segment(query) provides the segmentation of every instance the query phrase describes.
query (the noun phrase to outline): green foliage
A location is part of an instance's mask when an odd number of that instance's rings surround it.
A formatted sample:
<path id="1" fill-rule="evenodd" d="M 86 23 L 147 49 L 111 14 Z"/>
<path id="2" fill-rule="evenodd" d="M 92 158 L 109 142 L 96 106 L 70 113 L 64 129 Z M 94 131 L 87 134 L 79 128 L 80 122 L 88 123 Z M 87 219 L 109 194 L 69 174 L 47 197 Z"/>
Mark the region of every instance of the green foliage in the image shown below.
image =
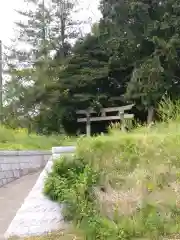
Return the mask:
<path id="1" fill-rule="evenodd" d="M 34 134 L 28 134 L 28 133 L 27 129 L 21 129 L 23 128 L 17 129 L 13 129 L 15 130 L 2 126 L 0 126 L 0 149 L 3 150 L 36 150 L 40 149 L 45 150 L 51 150 L 52 147 L 61 145 L 65 145 L 70 144 L 68 145 L 74 144 L 74 140 L 65 136 L 61 135 L 61 136 L 56 135 L 46 136 Z"/>
<path id="2" fill-rule="evenodd" d="M 179 179 L 180 163 L 180 152 L 179 148 L 180 140 L 180 130 L 178 120 L 171 118 L 162 124 L 155 124 L 152 128 L 140 127 L 134 130 L 130 133 L 124 133 L 117 131 L 107 135 L 90 138 L 84 138 L 78 141 L 76 154 L 71 157 L 64 157 L 58 160 L 54 164 L 53 169 L 46 180 L 44 191 L 47 196 L 54 200 L 64 204 L 64 215 L 83 231 L 86 239 L 90 240 L 99 239 L 103 240 L 132 239 L 162 239 L 166 237 L 178 236 L 180 216 L 179 207 L 179 196 L 178 191 L 180 184 Z"/>
<path id="3" fill-rule="evenodd" d="M 133 3 L 130 2 L 125 5 L 130 11 L 130 16 L 134 22 L 125 24 L 133 37 L 131 39 L 127 33 L 127 41 L 135 43 L 134 47 L 138 48 L 136 60 L 134 66 L 134 71 L 132 72 L 131 79 L 128 84 L 126 97 L 129 99 L 133 99 L 139 104 L 146 108 L 149 106 L 157 106 L 158 101 L 162 98 L 163 94 L 167 93 L 175 98 L 176 93 L 174 91 L 175 88 L 179 88 L 179 79 L 177 79 L 177 71 L 179 64 L 179 60 L 178 51 L 180 42 L 178 37 L 180 33 L 178 29 L 175 27 L 179 19 L 178 13 L 180 9 L 180 5 L 177 1 L 173 1 L 172 10 L 169 6 L 171 1 L 164 1 L 162 5 L 158 0 L 156 3 L 148 3 L 139 0 Z M 143 48 L 150 49 L 147 51 Z M 137 56 L 141 54 L 139 59 Z M 171 11 L 176 8 L 176 11 Z M 171 31 L 172 27 L 174 31 Z"/>
<path id="4" fill-rule="evenodd" d="M 34 10 L 28 9 L 20 14 L 28 18 L 30 23 L 18 24 L 21 35 L 20 40 L 24 42 L 27 38 L 31 46 L 31 52 L 25 53 L 15 48 L 10 50 L 15 54 L 14 59 L 18 59 L 18 64 L 10 68 L 12 79 L 6 86 L 6 101 L 8 105 L 5 109 L 5 123 L 13 126 L 30 125 L 34 131 L 48 134 L 56 132 L 60 133 L 64 130 L 70 134 L 76 134 L 78 126 L 75 111 L 79 109 L 91 108 L 98 109 L 102 107 L 120 106 L 131 102 L 135 102 L 135 118 L 139 118 L 143 121 L 147 118 L 143 116 L 148 114 L 147 123 L 152 121 L 159 103 L 164 95 L 169 96 L 174 100 L 179 99 L 180 86 L 179 75 L 180 57 L 179 53 L 180 43 L 180 4 L 178 0 L 152 1 L 143 0 L 118 2 L 118 1 L 100 0 L 100 9 L 102 16 L 99 22 L 94 24 L 90 33 L 81 38 L 77 37 L 81 34 L 77 30 L 80 22 L 72 20 L 71 16 L 77 6 L 73 1 L 60 1 L 55 0 L 49 5 L 43 2 L 29 0 L 34 6 Z M 26 65 L 20 71 L 18 65 L 22 63 Z M 76 39 L 75 44 L 71 45 L 69 40 Z M 8 113 L 12 112 L 13 116 Z"/>
<path id="5" fill-rule="evenodd" d="M 64 67 L 66 61 L 71 51 L 71 45 L 69 41 L 80 35 L 75 33 L 74 29 L 77 25 L 77 21 L 72 21 L 71 15 L 74 11 L 76 5 L 74 1 L 60 1 L 53 0 L 51 4 L 48 4 L 44 1 L 38 1 L 28 0 L 27 2 L 28 6 L 26 11 L 18 11 L 25 21 L 16 23 L 16 29 L 19 35 L 17 38 L 20 44 L 23 42 L 28 45 L 27 51 L 14 45 L 10 48 L 6 57 L 8 69 L 7 72 L 10 74 L 11 78 L 5 85 L 5 94 L 4 96 L 6 104 L 4 108 L 4 124 L 5 124 L 11 127 L 24 127 L 42 134 L 62 133 L 62 125 L 61 121 L 63 117 L 60 110 L 59 101 L 60 90 L 57 86 L 57 82 L 58 76 Z M 49 90 L 53 88 L 53 92 Z"/>
<path id="6" fill-rule="evenodd" d="M 176 121 L 179 120 L 180 112 L 180 107 L 179 109 L 180 104 L 180 100 L 173 101 L 169 98 L 163 98 L 161 102 L 159 103 L 158 110 L 160 117 L 163 121 L 164 122 L 171 120 L 177 119 L 176 120 Z"/>
<path id="7" fill-rule="evenodd" d="M 92 201 L 92 188 L 96 183 L 98 178 L 98 174 L 89 166 L 82 159 L 76 158 L 63 157 L 59 160 L 55 162 L 52 173 L 50 173 L 47 180 L 45 184 L 45 191 L 44 189 L 45 194 L 49 196 L 52 200 L 56 200 L 67 205 L 65 216 L 70 220 L 74 220 L 77 224 L 82 218 L 89 216 L 93 210 Z M 88 212 L 84 212 L 86 209 L 83 208 L 89 208 Z"/>

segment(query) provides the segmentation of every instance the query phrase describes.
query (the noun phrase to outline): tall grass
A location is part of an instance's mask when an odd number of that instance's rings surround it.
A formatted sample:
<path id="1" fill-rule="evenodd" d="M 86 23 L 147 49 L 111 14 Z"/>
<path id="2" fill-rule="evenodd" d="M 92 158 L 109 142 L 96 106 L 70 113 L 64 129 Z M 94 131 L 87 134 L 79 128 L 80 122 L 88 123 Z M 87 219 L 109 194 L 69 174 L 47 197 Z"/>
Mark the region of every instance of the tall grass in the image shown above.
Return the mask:
<path id="1" fill-rule="evenodd" d="M 7 128 L 1 125 L 0 126 L 0 150 L 31 150 L 46 149 L 50 150 L 53 146 L 67 145 L 73 142 L 73 144 L 75 139 L 69 138 L 66 136 L 58 135 L 46 136 L 42 136 L 35 134 L 31 134 L 29 135 L 26 129 L 18 129 L 12 130 L 14 129 Z"/>
<path id="2" fill-rule="evenodd" d="M 73 221 L 75 225 L 82 229 L 86 240 L 99 240 L 158 239 L 180 239 L 180 130 L 180 125 L 179 121 L 180 113 L 180 101 L 173 103 L 169 100 L 160 103 L 159 109 L 163 122 L 155 124 L 152 128 L 140 127 L 129 133 L 123 133 L 116 130 L 107 135 L 88 138 L 78 141 L 76 155 L 72 158 L 63 158 L 55 162 L 52 173 L 50 173 L 45 185 L 45 192 L 51 199 L 65 203 L 66 208 L 64 214 L 67 220 Z"/>
<path id="3" fill-rule="evenodd" d="M 180 99 L 173 102 L 170 98 L 164 98 L 160 103 L 158 109 L 159 115 L 163 122 L 168 122 L 173 120 L 176 121 L 180 120 Z"/>

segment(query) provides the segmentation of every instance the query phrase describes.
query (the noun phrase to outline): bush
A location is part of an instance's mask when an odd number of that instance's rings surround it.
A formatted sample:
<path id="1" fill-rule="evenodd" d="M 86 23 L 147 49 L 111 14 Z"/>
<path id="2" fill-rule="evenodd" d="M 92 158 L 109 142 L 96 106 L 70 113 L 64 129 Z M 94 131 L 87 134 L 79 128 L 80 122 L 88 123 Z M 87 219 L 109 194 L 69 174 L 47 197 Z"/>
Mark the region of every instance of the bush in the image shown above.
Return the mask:
<path id="1" fill-rule="evenodd" d="M 90 240 L 104 240 L 151 239 L 178 238 L 180 231 L 180 148 L 180 130 L 178 119 L 170 118 L 169 120 L 160 124 L 156 124 L 151 128 L 142 127 L 137 129 L 130 133 L 123 133 L 115 131 L 110 135 L 91 138 L 85 138 L 78 142 L 77 151 L 73 158 L 62 158 L 55 163 L 52 171 L 46 181 L 45 186 L 45 194 L 52 199 L 65 204 L 65 216 L 84 231 L 85 239 Z"/>
<path id="2" fill-rule="evenodd" d="M 65 217 L 69 220 L 74 220 L 77 224 L 81 219 L 83 215 L 84 218 L 86 213 L 84 207 L 91 209 L 92 199 L 91 200 L 93 193 L 91 192 L 92 186 L 96 185 L 97 180 L 99 175 L 94 171 L 93 171 L 91 167 L 84 162 L 83 159 L 75 158 L 63 157 L 55 162 L 53 167 L 53 171 L 49 174 L 48 178 L 45 184 L 45 194 L 49 196 L 53 200 L 55 200 L 65 204 L 66 205 L 65 212 Z"/>

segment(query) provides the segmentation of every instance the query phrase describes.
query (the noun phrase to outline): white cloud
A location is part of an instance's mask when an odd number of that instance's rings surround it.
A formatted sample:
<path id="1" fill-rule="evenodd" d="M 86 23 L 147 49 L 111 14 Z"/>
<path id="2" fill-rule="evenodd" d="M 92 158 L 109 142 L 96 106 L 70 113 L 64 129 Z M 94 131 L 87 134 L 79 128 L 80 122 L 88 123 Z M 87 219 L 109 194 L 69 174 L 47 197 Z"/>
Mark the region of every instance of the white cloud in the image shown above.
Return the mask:
<path id="1" fill-rule="evenodd" d="M 24 5 L 23 6 L 24 1 L 22 0 L 0 0 L 0 38 L 5 44 L 6 45 L 10 42 L 10 38 L 12 38 L 14 34 L 14 22 L 20 20 L 18 15 L 15 10 L 16 9 L 22 9 Z M 81 9 L 83 9 L 79 12 L 77 16 L 79 20 L 91 20 L 91 22 L 95 22 L 96 21 L 100 18 L 100 14 L 98 10 L 98 6 L 99 0 L 90 0 L 92 1 L 86 0 L 80 0 L 81 2 Z M 90 29 L 90 25 L 86 30 L 87 31 L 91 30 Z"/>

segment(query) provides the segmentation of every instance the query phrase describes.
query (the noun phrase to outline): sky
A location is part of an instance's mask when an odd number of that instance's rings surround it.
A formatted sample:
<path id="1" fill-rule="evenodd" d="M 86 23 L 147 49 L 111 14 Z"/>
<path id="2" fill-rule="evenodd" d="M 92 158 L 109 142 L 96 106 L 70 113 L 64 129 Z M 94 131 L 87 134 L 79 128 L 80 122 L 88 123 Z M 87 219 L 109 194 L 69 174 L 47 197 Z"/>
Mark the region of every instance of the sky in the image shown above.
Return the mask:
<path id="1" fill-rule="evenodd" d="M 10 39 L 14 37 L 14 22 L 20 20 L 20 16 L 16 13 L 15 9 L 18 9 L 23 10 L 24 6 L 24 0 L 0 0 L 0 38 L 6 46 L 10 43 Z M 96 21 L 100 18 L 100 14 L 98 10 L 98 6 L 99 0 L 90 0 L 92 1 L 86 0 L 80 0 L 81 2 L 81 8 L 83 9 L 79 14 L 78 18 L 85 20 L 91 19 L 91 23 Z M 88 30 L 89 32 L 90 28 L 90 26 Z M 90 2 L 91 4 L 88 3 Z"/>
<path id="2" fill-rule="evenodd" d="M 23 1 L 24 0 L 1 0 L 0 3 L 0 39 L 4 42 L 10 41 L 8 40 L 13 37 L 14 31 L 13 32 L 14 25 L 14 21 L 18 20 L 18 14 L 13 10 L 16 9 L 21 8 Z"/>

